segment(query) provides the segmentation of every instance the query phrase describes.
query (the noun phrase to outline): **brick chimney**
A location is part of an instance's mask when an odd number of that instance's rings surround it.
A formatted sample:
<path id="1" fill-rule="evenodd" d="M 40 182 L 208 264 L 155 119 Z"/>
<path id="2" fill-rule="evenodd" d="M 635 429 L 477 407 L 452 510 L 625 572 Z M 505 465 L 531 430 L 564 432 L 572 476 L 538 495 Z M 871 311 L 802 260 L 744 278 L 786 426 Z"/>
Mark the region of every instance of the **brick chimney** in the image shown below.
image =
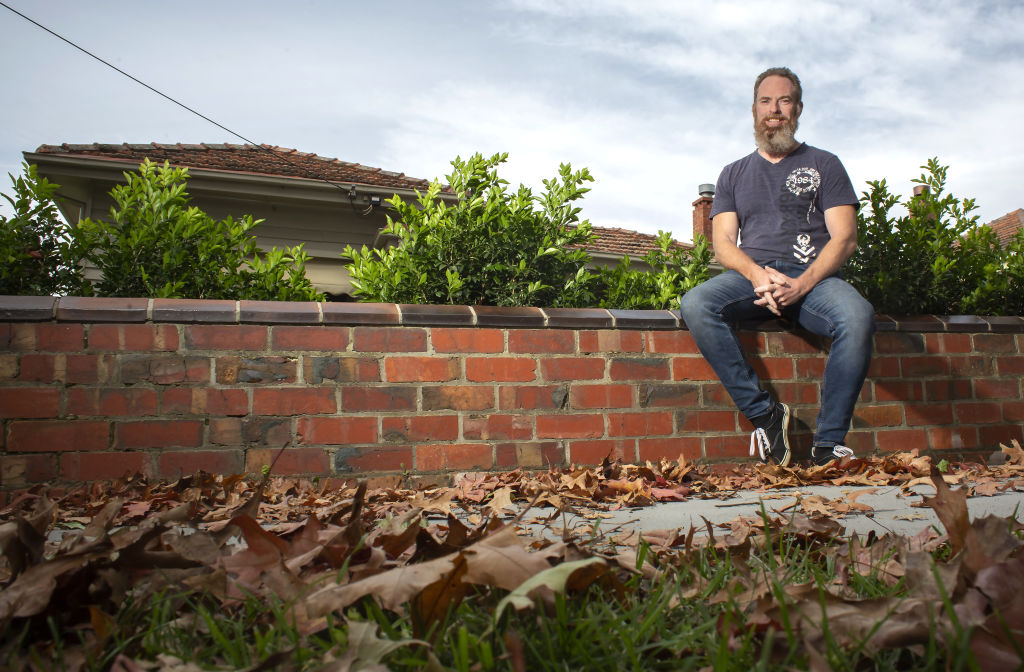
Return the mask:
<path id="1" fill-rule="evenodd" d="M 710 184 L 701 184 L 698 189 L 699 193 L 699 198 L 692 203 L 693 207 L 693 236 L 702 235 L 710 242 L 712 241 L 712 223 L 710 215 L 711 211 L 714 193 L 714 185 Z"/>

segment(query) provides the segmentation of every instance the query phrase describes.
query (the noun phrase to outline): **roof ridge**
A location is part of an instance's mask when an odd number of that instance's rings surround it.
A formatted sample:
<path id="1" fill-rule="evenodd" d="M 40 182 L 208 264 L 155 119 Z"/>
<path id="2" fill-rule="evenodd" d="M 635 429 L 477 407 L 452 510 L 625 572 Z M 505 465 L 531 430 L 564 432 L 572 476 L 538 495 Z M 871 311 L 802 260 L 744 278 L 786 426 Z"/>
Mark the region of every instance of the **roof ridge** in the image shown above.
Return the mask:
<path id="1" fill-rule="evenodd" d="M 53 154 L 75 154 L 124 161 L 158 158 L 194 168 L 322 180 L 380 187 L 414 190 L 427 188 L 431 180 L 409 176 L 405 173 L 324 156 L 287 147 L 265 143 L 258 144 L 210 143 L 178 143 L 101 143 L 48 145 L 42 144 L 36 149 L 36 153 Z"/>

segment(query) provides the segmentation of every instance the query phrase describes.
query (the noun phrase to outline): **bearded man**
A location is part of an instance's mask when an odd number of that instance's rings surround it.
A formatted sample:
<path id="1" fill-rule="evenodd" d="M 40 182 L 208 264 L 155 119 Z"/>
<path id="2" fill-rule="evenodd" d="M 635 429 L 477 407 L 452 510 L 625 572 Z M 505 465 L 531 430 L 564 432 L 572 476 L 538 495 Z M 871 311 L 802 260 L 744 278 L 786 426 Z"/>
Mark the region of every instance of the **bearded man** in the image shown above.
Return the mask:
<path id="1" fill-rule="evenodd" d="M 810 458 L 815 465 L 854 455 L 852 450 L 843 445 L 870 362 L 875 321 L 873 307 L 838 274 L 857 246 L 856 209 L 860 203 L 845 169 L 836 156 L 794 139 L 803 105 L 800 79 L 789 68 L 779 67 L 763 71 L 755 80 L 752 110 L 757 151 L 726 166 L 718 179 L 712 210 L 713 244 L 717 259 L 727 270 L 682 296 L 680 312 L 696 343 L 737 406 L 754 427 L 749 450 L 764 462 L 788 466 L 792 454 L 789 435 L 790 408 L 763 390 L 739 343 L 734 323 L 780 316 L 832 341 L 820 391 L 820 407 Z"/>

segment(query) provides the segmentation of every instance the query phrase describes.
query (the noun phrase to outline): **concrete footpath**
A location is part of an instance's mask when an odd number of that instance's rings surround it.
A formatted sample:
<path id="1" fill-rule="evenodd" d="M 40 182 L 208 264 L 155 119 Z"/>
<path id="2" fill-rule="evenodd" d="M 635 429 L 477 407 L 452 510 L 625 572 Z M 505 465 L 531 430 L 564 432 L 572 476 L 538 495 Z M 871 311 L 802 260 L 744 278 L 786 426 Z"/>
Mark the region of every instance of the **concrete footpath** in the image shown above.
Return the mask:
<path id="1" fill-rule="evenodd" d="M 889 533 L 911 536 L 932 525 L 945 532 L 934 511 L 929 506 L 922 506 L 923 499 L 935 495 L 935 488 L 930 485 L 917 485 L 905 495 L 898 486 L 864 487 L 836 486 L 808 486 L 795 489 L 775 489 L 767 491 L 739 491 L 728 499 L 701 499 L 694 496 L 683 502 L 663 502 L 647 507 L 628 508 L 615 511 L 579 508 L 579 514 L 568 514 L 565 518 L 568 527 L 585 529 L 597 523 L 599 531 L 605 533 L 681 529 L 686 532 L 692 524 L 701 532 L 705 527 L 702 517 L 714 524 L 725 523 L 737 517 L 761 517 L 762 507 L 771 516 L 789 517 L 801 508 L 794 506 L 799 498 L 805 499 L 816 495 L 828 500 L 853 501 L 871 508 L 864 511 L 855 510 L 832 517 L 846 528 L 846 534 L 866 535 L 873 530 L 878 535 Z M 1024 521 L 1024 492 L 1010 491 L 991 496 L 975 496 L 966 500 L 971 520 L 988 515 L 1011 517 Z M 551 516 L 551 508 L 536 508 L 523 515 L 523 521 Z M 552 527 L 561 528 L 561 519 L 551 522 Z"/>

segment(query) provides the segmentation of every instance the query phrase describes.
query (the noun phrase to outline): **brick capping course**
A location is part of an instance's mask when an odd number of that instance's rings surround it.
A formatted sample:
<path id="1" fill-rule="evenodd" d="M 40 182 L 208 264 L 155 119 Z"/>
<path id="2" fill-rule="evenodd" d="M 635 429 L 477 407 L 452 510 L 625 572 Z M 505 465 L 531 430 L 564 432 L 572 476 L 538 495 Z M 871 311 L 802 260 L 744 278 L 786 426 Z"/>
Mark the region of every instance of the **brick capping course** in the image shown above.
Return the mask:
<path id="1" fill-rule="evenodd" d="M 104 297 L 52 297 L 0 295 L 0 322 L 41 321 L 55 319 L 59 322 L 182 322 L 236 324 L 302 324 L 424 326 L 462 326 L 639 329 L 686 329 L 676 310 L 630 310 L 595 308 L 556 308 L 343 303 L 118 298 Z M 1024 333 L 1024 316 L 932 315 L 890 316 L 876 315 L 877 331 Z M 770 320 L 759 324 L 743 325 L 761 331 L 786 330 L 782 321 Z"/>
<path id="2" fill-rule="evenodd" d="M 0 493 L 43 482 L 74 482 L 120 477 L 128 469 L 167 479 L 199 469 L 215 472 L 257 471 L 284 448 L 276 469 L 284 475 L 315 475 L 345 479 L 367 476 L 394 484 L 410 473 L 421 482 L 441 482 L 455 472 L 598 463 L 607 455 L 631 462 L 679 457 L 725 462 L 747 460 L 749 426 L 697 350 L 677 311 L 77 297 L 0 296 Z M 1014 438 L 1024 441 L 1024 316 L 876 316 L 875 353 L 847 441 L 858 454 L 917 449 L 950 456 L 985 454 Z M 744 326 L 739 336 L 766 388 L 793 407 L 797 459 L 807 452 L 817 411 L 828 341 L 775 320 Z"/>

